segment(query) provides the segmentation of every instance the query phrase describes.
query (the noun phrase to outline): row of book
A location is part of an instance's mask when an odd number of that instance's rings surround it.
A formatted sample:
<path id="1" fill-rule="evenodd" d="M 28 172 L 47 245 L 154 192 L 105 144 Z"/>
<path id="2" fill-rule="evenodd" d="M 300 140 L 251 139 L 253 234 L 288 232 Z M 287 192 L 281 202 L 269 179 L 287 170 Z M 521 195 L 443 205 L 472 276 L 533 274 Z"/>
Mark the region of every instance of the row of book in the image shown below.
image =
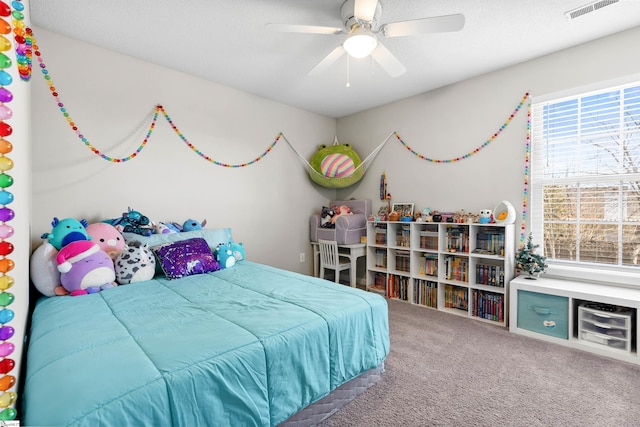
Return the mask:
<path id="1" fill-rule="evenodd" d="M 376 249 L 375 252 L 375 267 L 383 268 L 387 268 L 387 253 L 386 249 Z"/>
<path id="2" fill-rule="evenodd" d="M 423 275 L 434 276 L 432 277 L 437 277 L 438 273 L 438 256 L 433 254 L 425 254 L 420 260 L 420 264 L 419 273 Z"/>
<path id="3" fill-rule="evenodd" d="M 395 257 L 396 263 L 396 270 L 406 272 L 410 272 L 410 252 L 398 250 Z"/>
<path id="4" fill-rule="evenodd" d="M 505 286 L 504 280 L 505 274 L 504 266 L 498 265 L 480 264 L 476 264 L 476 283 L 485 285 L 501 287 Z"/>
<path id="5" fill-rule="evenodd" d="M 417 304 L 433 308 L 437 308 L 437 282 L 430 281 L 426 280 L 419 280 L 414 283 L 414 302 Z"/>
<path id="6" fill-rule="evenodd" d="M 464 282 L 468 282 L 468 261 L 466 258 L 451 256 L 447 256 L 444 260 L 445 276 L 446 280 L 454 280 Z"/>
<path id="7" fill-rule="evenodd" d="M 421 249 L 438 250 L 438 233 L 430 231 L 421 231 L 420 234 L 419 245 Z"/>
<path id="8" fill-rule="evenodd" d="M 388 298 L 393 298 L 408 301 L 409 291 L 409 278 L 404 276 L 393 275 L 389 275 L 387 290 L 387 294 Z"/>
<path id="9" fill-rule="evenodd" d="M 469 251 L 469 242 L 468 229 L 464 227 L 452 227 L 447 229 L 445 244 L 445 250 L 453 252 L 465 252 L 465 253 Z"/>
<path id="10" fill-rule="evenodd" d="M 467 289 L 458 287 L 445 285 L 444 290 L 444 308 L 454 308 L 462 310 L 468 310 L 468 294 Z"/>
<path id="11" fill-rule="evenodd" d="M 473 306 L 472 315 L 481 318 L 499 322 L 504 322 L 504 295 L 500 294 L 495 294 L 478 290 L 473 290 Z"/>
<path id="12" fill-rule="evenodd" d="M 497 230 L 487 229 L 482 232 L 477 234 L 476 239 L 476 248 L 481 251 L 493 254 L 500 255 L 504 255 L 504 247 L 505 243 L 504 240 L 505 238 L 504 231 L 496 229 Z"/>
<path id="13" fill-rule="evenodd" d="M 402 226 L 396 233 L 396 244 L 397 246 L 406 247 L 410 247 L 410 226 Z"/>

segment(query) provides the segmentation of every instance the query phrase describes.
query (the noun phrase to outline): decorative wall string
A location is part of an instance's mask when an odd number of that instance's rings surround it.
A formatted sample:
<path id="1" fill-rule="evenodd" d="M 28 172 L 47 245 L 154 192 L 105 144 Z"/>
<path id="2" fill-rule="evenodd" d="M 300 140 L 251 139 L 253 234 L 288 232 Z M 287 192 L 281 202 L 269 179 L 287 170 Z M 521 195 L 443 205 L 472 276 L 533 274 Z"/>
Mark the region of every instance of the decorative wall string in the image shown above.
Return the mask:
<path id="1" fill-rule="evenodd" d="M 79 129 L 62 102 L 49 74 L 31 30 L 29 29 L 30 40 L 43 75 L 48 85 L 52 95 L 55 99 L 60 110 L 65 119 L 81 141 L 96 155 L 107 161 L 115 163 L 120 163 L 128 161 L 136 157 L 146 146 L 155 128 L 159 113 L 161 113 L 178 137 L 194 152 L 207 161 L 216 165 L 231 168 L 236 168 L 245 167 L 253 164 L 265 157 L 275 146 L 282 136 L 282 132 L 278 134 L 275 139 L 259 156 L 248 162 L 235 164 L 224 163 L 216 160 L 205 154 L 190 142 L 174 123 L 162 105 L 156 105 L 151 123 L 144 139 L 137 149 L 127 156 L 120 158 L 111 157 L 101 152 L 89 141 Z"/>
<path id="2" fill-rule="evenodd" d="M 427 157 L 415 151 L 404 141 L 402 139 L 396 131 L 395 135 L 402 145 L 413 154 L 423 160 L 435 163 L 451 163 L 466 159 L 477 153 L 494 141 L 511 122 L 520 110 L 530 95 L 527 91 L 520 102 L 501 127 L 487 140 L 479 146 L 470 152 L 461 156 L 449 159 L 436 159 Z"/>
<path id="3" fill-rule="evenodd" d="M 522 217 L 520 242 L 521 240 L 521 246 L 524 246 L 526 237 L 525 233 L 528 202 L 529 187 L 530 165 L 531 137 L 531 104 L 529 101 L 527 112 L 527 132 L 526 136 L 525 159 L 524 184 L 523 194 Z"/>
<path id="4" fill-rule="evenodd" d="M 6 70 L 12 66 L 12 60 L 4 53 L 11 49 L 11 42 L 4 36 L 11 32 L 12 25 L 4 19 L 12 17 L 13 30 L 17 50 L 22 40 L 22 32 L 24 28 L 23 15 L 24 6 L 20 0 L 14 0 L 11 4 L 13 9 L 0 0 L 0 189 L 0 255 L 0 376 L 0 421 L 7 421 L 16 419 L 17 412 L 13 407 L 17 398 L 17 393 L 9 390 L 16 385 L 16 377 L 11 374 L 15 366 L 15 362 L 11 356 L 15 349 L 15 345 L 10 340 L 16 331 L 9 324 L 16 314 L 9 307 L 15 300 L 14 294 L 8 291 L 14 285 L 15 279 L 8 274 L 14 267 L 14 261 L 7 256 L 14 252 L 14 246 L 8 239 L 13 236 L 14 230 L 8 223 L 14 218 L 15 214 L 13 210 L 8 207 L 14 200 L 13 194 L 5 189 L 13 185 L 14 179 L 5 172 L 13 168 L 13 160 L 7 156 L 13 149 L 12 145 L 6 138 L 12 134 L 13 128 L 5 121 L 12 118 L 13 112 L 7 104 L 13 100 L 13 93 L 6 87 L 12 84 L 13 78 Z M 24 50 L 26 56 L 26 46 Z"/>

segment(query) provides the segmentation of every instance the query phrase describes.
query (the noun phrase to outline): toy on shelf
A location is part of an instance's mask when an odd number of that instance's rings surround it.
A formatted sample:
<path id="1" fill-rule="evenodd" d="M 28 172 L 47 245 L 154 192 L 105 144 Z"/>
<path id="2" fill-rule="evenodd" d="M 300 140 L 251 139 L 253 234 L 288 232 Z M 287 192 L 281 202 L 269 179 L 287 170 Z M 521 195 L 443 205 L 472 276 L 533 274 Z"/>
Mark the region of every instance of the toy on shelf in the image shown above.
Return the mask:
<path id="1" fill-rule="evenodd" d="M 509 202 L 504 200 L 498 203 L 494 209 L 495 217 L 495 223 L 508 224 L 513 224 L 516 218 L 515 207 Z"/>
<path id="2" fill-rule="evenodd" d="M 480 211 L 479 222 L 481 224 L 487 224 L 491 223 L 493 219 L 493 215 L 491 210 L 489 209 L 484 209 Z"/>

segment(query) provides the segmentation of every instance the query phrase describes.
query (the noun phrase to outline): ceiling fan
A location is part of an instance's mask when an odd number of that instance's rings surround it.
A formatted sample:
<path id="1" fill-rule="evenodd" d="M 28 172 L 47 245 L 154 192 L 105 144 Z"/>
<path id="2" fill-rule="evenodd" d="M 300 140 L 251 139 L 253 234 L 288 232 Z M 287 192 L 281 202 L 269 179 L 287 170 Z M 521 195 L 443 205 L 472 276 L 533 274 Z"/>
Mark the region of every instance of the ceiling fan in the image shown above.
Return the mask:
<path id="1" fill-rule="evenodd" d="M 463 14 L 456 14 L 380 24 L 380 17 L 382 13 L 382 4 L 377 0 L 346 0 L 341 8 L 341 16 L 344 27 L 332 27 L 308 25 L 284 24 L 269 23 L 265 26 L 272 31 L 332 35 L 347 34 L 347 38 L 315 66 L 309 74 L 317 74 L 323 71 L 346 53 L 355 58 L 363 58 L 371 55 L 376 62 L 392 77 L 396 77 L 406 72 L 406 67 L 377 39 L 381 36 L 387 38 L 432 33 L 460 31 L 464 26 L 465 18 Z"/>

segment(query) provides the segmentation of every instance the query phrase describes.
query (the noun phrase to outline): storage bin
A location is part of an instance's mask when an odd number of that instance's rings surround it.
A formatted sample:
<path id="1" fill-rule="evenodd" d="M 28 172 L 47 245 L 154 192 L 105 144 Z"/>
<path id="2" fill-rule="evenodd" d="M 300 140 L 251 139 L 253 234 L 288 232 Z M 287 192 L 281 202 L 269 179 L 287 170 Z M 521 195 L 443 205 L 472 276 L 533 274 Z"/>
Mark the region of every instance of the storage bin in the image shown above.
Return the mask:
<path id="1" fill-rule="evenodd" d="M 633 309 L 624 308 L 618 307 L 611 311 L 600 310 L 596 308 L 592 308 L 587 305 L 581 305 L 578 309 L 578 336 L 579 340 L 599 344 L 606 347 L 623 351 L 627 353 L 631 352 L 632 346 L 631 347 Z"/>
<path id="2" fill-rule="evenodd" d="M 568 339 L 568 310 L 569 306 L 568 301 L 568 297 L 538 293 L 529 291 L 518 290 L 518 300 L 517 327 L 530 331 L 555 337 L 564 339 Z"/>

